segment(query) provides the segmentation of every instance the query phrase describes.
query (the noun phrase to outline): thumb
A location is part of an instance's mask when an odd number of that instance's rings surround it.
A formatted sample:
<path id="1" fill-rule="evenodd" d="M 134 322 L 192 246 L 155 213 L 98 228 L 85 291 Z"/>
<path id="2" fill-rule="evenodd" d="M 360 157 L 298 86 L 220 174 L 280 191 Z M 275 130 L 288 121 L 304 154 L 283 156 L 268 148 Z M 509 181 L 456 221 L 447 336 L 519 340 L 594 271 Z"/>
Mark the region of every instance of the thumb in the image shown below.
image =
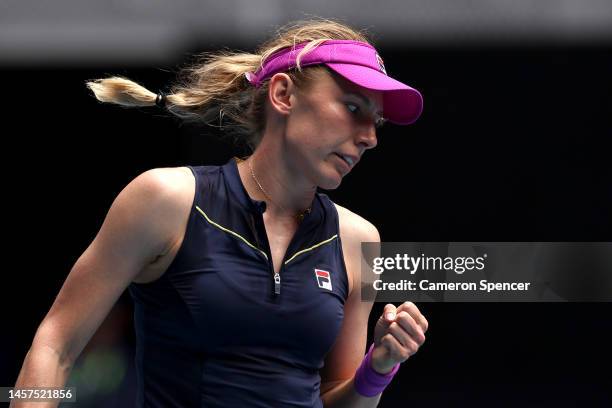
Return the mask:
<path id="1" fill-rule="evenodd" d="M 383 313 L 383 318 L 386 322 L 390 322 L 389 323 L 394 321 L 396 317 L 396 307 L 392 304 L 388 303 L 390 304 L 385 305 Z"/>

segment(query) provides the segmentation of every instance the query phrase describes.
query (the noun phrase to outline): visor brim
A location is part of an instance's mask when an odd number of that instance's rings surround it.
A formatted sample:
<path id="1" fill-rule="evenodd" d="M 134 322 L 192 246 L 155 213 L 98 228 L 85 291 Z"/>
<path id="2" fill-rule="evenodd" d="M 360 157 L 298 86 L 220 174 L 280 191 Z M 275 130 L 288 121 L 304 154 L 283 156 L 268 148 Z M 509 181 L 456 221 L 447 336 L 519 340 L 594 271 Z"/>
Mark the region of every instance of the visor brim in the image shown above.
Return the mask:
<path id="1" fill-rule="evenodd" d="M 351 82 L 367 89 L 383 91 L 383 116 L 391 122 L 400 125 L 406 125 L 414 123 L 422 113 L 423 107 L 423 98 L 419 91 L 384 74 L 384 73 L 366 66 L 338 63 L 326 63 L 327 66 L 337 73 Z"/>

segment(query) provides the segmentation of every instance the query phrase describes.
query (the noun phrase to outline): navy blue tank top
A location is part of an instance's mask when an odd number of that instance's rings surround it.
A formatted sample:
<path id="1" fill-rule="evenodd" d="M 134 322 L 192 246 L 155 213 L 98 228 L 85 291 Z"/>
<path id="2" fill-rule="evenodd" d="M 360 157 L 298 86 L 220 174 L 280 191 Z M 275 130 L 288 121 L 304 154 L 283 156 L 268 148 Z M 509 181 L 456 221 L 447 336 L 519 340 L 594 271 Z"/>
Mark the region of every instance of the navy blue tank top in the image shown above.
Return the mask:
<path id="1" fill-rule="evenodd" d="M 349 290 L 339 233 L 338 213 L 333 203 L 325 194 L 316 193 L 310 214 L 306 214 L 289 245 L 279 273 L 275 276 L 262 214 L 265 210 L 265 202 L 251 199 L 241 181 L 235 158 L 220 166 L 189 166 L 196 179 L 196 191 L 183 242 L 170 266 L 158 280 L 144 284 L 133 283 L 128 287 L 135 304 L 136 360 L 138 378 L 137 407 L 321 407 L 319 370 L 323 367 L 325 357 L 337 338 L 344 316 L 344 305 Z"/>

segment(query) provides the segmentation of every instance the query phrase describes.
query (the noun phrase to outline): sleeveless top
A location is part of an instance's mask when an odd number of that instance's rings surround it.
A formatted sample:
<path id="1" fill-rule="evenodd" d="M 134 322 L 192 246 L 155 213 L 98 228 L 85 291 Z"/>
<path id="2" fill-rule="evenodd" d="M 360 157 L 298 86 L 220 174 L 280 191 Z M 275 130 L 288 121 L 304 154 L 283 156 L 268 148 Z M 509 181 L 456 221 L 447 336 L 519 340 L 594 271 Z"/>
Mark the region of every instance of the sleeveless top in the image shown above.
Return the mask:
<path id="1" fill-rule="evenodd" d="M 324 194 L 316 192 L 310 212 L 305 215 L 289 245 L 278 275 L 274 274 L 263 217 L 266 202 L 251 199 L 241 181 L 235 159 L 231 159 L 223 166 L 189 166 L 196 179 L 196 191 L 183 241 L 172 263 L 159 279 L 146 284 L 130 283 L 129 291 L 133 299 L 136 336 L 137 407 L 321 407 L 319 370 L 324 366 L 324 358 L 335 342 L 342 323 L 349 287 L 339 234 L 338 214 L 332 201 Z"/>

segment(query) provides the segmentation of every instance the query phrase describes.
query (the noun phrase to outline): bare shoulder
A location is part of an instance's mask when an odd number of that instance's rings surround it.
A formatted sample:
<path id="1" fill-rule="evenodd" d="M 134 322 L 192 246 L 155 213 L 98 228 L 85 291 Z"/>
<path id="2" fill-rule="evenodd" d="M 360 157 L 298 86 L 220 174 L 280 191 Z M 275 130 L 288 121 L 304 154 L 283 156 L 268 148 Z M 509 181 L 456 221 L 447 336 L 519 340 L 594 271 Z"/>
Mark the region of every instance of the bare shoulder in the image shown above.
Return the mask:
<path id="1" fill-rule="evenodd" d="M 380 236 L 378 230 L 375 225 L 363 217 L 346 208 L 334 203 L 336 207 L 339 217 L 339 221 L 342 238 L 344 240 L 348 239 L 352 241 L 356 244 L 360 244 L 362 242 L 375 242 L 380 241 Z"/>
<path id="2" fill-rule="evenodd" d="M 149 282 L 156 279 L 161 275 L 180 243 L 186 229 L 195 193 L 195 179 L 189 167 L 161 167 L 148 170 L 141 173 L 130 182 L 118 196 L 116 202 L 124 201 L 118 206 L 123 208 L 120 226 L 122 231 L 133 231 L 134 238 L 131 253 L 136 253 L 143 248 L 147 248 L 146 262 L 141 266 L 140 270 L 133 280 L 140 283 Z"/>
<path id="3" fill-rule="evenodd" d="M 362 256 L 361 245 L 362 242 L 380 242 L 380 236 L 377 228 L 370 221 L 346 208 L 334 203 L 338 212 L 339 220 L 340 237 L 349 283 L 349 293 L 353 293 L 353 288 L 361 286 L 361 281 L 360 276 Z"/>
<path id="4" fill-rule="evenodd" d="M 179 247 L 187 225 L 195 194 L 195 179 L 189 167 L 167 167 L 165 168 L 155 168 L 145 171 L 137 176 L 130 184 L 135 192 L 131 194 L 132 200 L 137 202 L 130 206 L 132 213 L 142 216 L 142 222 L 148 224 L 153 231 L 150 235 L 154 236 L 159 245 L 150 261 L 140 272 L 134 281 L 139 282 L 147 282 L 157 279 L 164 271 L 164 266 L 168 265 L 177 248 Z"/>
<path id="5" fill-rule="evenodd" d="M 174 194 L 183 192 L 184 193 L 193 186 L 195 191 L 195 180 L 191 170 L 187 167 L 165 167 L 161 168 L 155 168 L 147 170 L 138 175 L 133 181 L 143 183 L 143 186 L 151 188 L 153 192 L 160 193 L 174 193 Z"/>
<path id="6" fill-rule="evenodd" d="M 148 195 L 159 211 L 159 215 L 168 220 L 170 224 L 180 226 L 182 222 L 187 220 L 193 201 L 195 194 L 195 179 L 193 174 L 188 167 L 165 167 L 163 168 L 154 168 L 141 173 L 134 181 L 142 184 L 141 191 L 150 191 L 142 194 Z M 180 235 L 180 229 L 175 232 Z M 160 218 L 156 221 L 164 222 Z"/>
<path id="7" fill-rule="evenodd" d="M 132 190 L 132 194 L 127 195 L 135 201 L 139 202 L 135 204 L 135 208 L 147 207 L 147 211 L 141 212 L 155 218 L 149 221 L 170 225 L 177 225 L 178 219 L 183 219 L 190 210 L 195 192 L 195 178 L 188 167 L 168 167 L 166 168 L 154 168 L 141 173 L 124 189 L 127 191 Z"/>
<path id="8" fill-rule="evenodd" d="M 135 199 L 143 199 L 143 203 L 155 204 L 159 210 L 164 212 L 169 211 L 171 212 L 183 210 L 185 206 L 190 207 L 195 191 L 195 179 L 189 168 L 185 167 L 166 167 L 146 170 L 133 179 L 126 189 L 133 188 Z"/>

